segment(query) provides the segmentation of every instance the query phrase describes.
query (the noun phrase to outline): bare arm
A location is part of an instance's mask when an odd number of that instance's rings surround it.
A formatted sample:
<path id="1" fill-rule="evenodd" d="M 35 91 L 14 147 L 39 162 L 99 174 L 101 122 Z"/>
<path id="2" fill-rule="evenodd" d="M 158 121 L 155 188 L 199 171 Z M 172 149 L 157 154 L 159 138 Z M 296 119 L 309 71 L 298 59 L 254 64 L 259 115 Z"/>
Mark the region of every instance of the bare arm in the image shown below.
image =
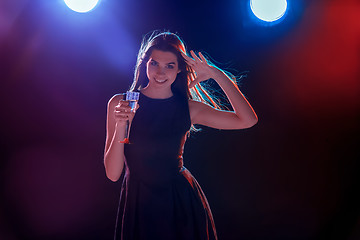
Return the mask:
<path id="1" fill-rule="evenodd" d="M 234 82 L 221 70 L 213 66 L 211 66 L 207 63 L 205 58 L 199 53 L 200 59 L 192 51 L 191 53 L 194 59 L 188 57 L 187 60 L 192 66 L 197 73 L 197 77 L 194 82 L 191 83 L 190 87 L 191 87 L 200 82 L 211 78 L 216 81 L 225 93 L 231 104 L 234 110 L 235 111 L 230 111 L 218 110 L 201 102 L 193 101 L 189 101 L 191 119 L 193 124 L 199 124 L 219 129 L 242 129 L 251 127 L 257 123 L 258 119 L 256 114 L 251 106 Z"/>
<path id="2" fill-rule="evenodd" d="M 107 118 L 106 130 L 107 128 L 104 156 L 104 163 L 107 177 L 112 181 L 116 181 L 120 178 L 123 168 L 125 160 L 124 151 L 124 143 L 120 143 L 120 141 L 124 140 L 126 131 L 126 122 L 129 118 L 128 115 L 131 115 L 131 113 L 124 113 L 124 111 L 119 111 L 122 110 L 129 109 L 126 102 L 124 102 L 120 105 L 118 105 L 121 98 L 123 97 L 120 95 L 115 95 L 108 101 Z"/>

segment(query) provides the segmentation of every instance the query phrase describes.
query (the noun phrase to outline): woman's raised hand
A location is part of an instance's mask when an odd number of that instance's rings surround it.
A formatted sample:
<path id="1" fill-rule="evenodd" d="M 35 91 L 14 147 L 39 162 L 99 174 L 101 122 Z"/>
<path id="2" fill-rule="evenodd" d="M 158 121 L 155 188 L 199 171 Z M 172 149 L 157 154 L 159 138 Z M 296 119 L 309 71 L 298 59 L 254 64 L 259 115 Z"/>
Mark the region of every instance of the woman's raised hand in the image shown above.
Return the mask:
<path id="1" fill-rule="evenodd" d="M 134 117 L 136 111 L 139 107 L 138 103 L 135 110 L 131 110 L 131 108 L 129 105 L 129 101 L 124 100 L 120 100 L 118 104 L 118 105 L 115 106 L 114 115 L 115 120 L 117 124 L 118 125 L 125 126 L 127 125 L 127 121 L 131 122 Z"/>
<path id="2" fill-rule="evenodd" d="M 190 57 L 182 53 L 182 55 L 185 59 L 188 65 L 194 70 L 196 74 L 196 78 L 189 84 L 189 88 L 193 88 L 196 84 L 214 77 L 215 71 L 219 69 L 209 64 L 200 51 L 199 54 L 199 58 L 191 49 L 190 53 L 193 58 Z"/>

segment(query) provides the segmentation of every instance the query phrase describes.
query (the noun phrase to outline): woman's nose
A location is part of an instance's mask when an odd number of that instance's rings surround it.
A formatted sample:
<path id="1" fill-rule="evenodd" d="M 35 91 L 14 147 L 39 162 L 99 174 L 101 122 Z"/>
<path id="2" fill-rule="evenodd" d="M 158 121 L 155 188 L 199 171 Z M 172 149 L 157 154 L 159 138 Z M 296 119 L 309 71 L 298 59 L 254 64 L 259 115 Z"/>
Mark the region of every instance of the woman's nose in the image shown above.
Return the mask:
<path id="1" fill-rule="evenodd" d="M 164 69 L 162 67 L 158 67 L 157 72 L 157 74 L 164 74 Z"/>

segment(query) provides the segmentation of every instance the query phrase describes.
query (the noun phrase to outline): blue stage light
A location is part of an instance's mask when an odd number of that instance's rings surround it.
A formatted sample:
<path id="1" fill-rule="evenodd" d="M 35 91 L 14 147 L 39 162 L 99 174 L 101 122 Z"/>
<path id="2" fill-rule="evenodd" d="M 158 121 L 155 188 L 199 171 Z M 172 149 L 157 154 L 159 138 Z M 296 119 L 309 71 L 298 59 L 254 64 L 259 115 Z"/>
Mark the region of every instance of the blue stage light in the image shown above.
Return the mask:
<path id="1" fill-rule="evenodd" d="M 90 11 L 98 4 L 99 0 L 64 0 L 65 4 L 71 9 L 74 11 L 81 13 L 84 13 Z"/>
<path id="2" fill-rule="evenodd" d="M 285 14 L 287 7 L 287 1 L 285 0 L 250 0 L 250 6 L 252 11 L 256 17 L 264 21 L 268 22 L 272 22 L 277 20 L 281 18 Z"/>

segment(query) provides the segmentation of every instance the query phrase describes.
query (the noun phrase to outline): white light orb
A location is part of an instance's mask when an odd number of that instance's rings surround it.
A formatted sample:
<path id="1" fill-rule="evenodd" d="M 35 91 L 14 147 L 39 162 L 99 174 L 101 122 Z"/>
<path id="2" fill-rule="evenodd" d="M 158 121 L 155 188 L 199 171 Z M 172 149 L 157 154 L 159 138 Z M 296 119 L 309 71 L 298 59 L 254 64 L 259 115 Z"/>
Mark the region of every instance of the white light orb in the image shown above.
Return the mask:
<path id="1" fill-rule="evenodd" d="M 84 13 L 90 11 L 98 4 L 99 0 L 64 0 L 65 4 L 71 9 L 74 11 L 81 13 Z"/>
<path id="2" fill-rule="evenodd" d="M 262 20 L 267 22 L 271 22 L 275 21 L 279 19 L 285 14 L 287 7 L 287 1 L 285 0 L 250 0 L 250 6 L 252 11 L 256 17 Z"/>

